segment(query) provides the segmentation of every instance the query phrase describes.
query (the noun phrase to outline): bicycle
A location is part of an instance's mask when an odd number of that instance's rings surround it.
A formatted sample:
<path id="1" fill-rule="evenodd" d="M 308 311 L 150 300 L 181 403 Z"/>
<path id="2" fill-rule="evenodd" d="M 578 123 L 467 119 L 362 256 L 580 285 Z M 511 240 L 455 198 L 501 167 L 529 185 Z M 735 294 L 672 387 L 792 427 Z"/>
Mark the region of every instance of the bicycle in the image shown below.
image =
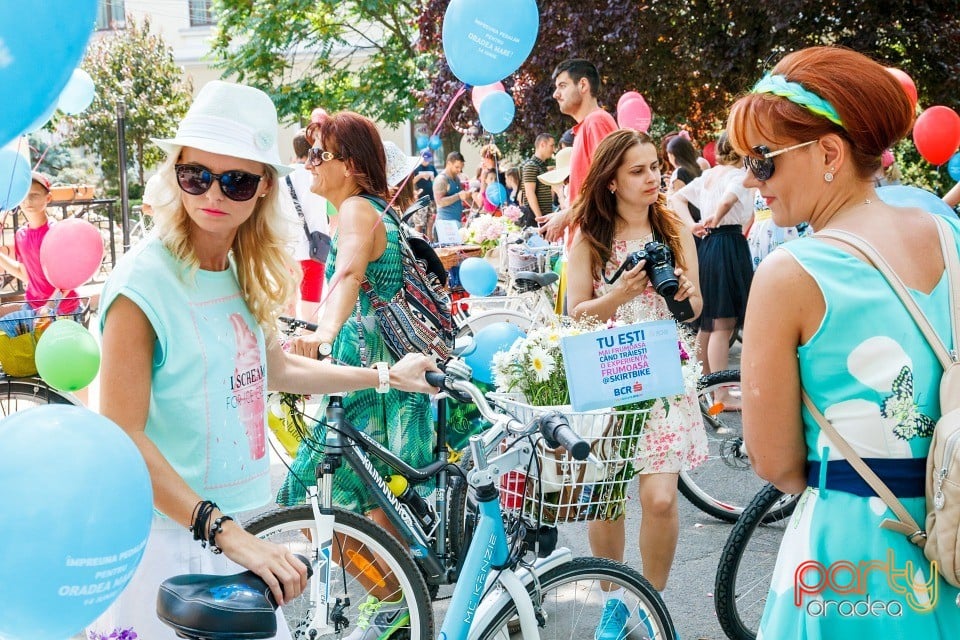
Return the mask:
<path id="1" fill-rule="evenodd" d="M 785 497 L 791 498 L 790 504 L 795 506 L 799 496 L 786 496 L 770 483 L 759 491 L 732 528 L 722 551 L 715 580 L 715 609 L 722 629 L 730 640 L 755 640 L 765 605 L 781 541 L 788 521 L 782 511 Z"/>
<path id="2" fill-rule="evenodd" d="M 70 404 L 78 406 L 83 405 L 74 395 L 53 389 L 37 373 L 33 360 L 38 334 L 52 319 L 71 318 L 87 327 L 91 313 L 89 297 L 53 299 L 41 302 L 58 304 L 64 300 L 76 300 L 80 303 L 77 310 L 68 314 L 57 314 L 55 308 L 51 315 L 21 320 L 7 319 L 4 324 L 4 317 L 0 317 L 0 325 L 11 327 L 18 335 L 12 336 L 0 328 L 0 404 L 0 417 L 35 406 L 46 404 Z"/>
<path id="3" fill-rule="evenodd" d="M 284 544 L 309 559 L 315 574 L 308 591 L 282 609 L 295 638 L 339 638 L 356 606 L 375 606 L 370 594 L 380 585 L 379 601 L 402 594 L 409 620 L 394 612 L 392 636 L 420 640 L 433 637 L 433 615 L 427 584 L 457 583 L 439 637 L 447 640 L 505 638 L 519 629 L 527 639 L 558 631 L 569 637 L 588 637 L 601 618 L 604 603 L 600 584 L 624 588 L 627 611 L 650 638 L 674 639 L 673 623 L 659 595 L 639 573 L 623 564 L 597 558 L 573 558 L 569 549 L 551 548 L 550 539 L 537 528 L 527 530 L 518 514 L 500 514 L 500 477 L 528 465 L 535 448 L 529 436 L 538 431 L 554 446 L 562 445 L 582 460 L 590 455 L 590 445 L 578 437 L 558 414 L 542 416 L 525 425 L 500 409 L 493 409 L 478 388 L 468 382 L 471 371 L 460 362 L 450 361 L 446 374 L 428 374 L 428 380 L 455 400 L 475 402 L 493 427 L 469 440 L 474 467 L 469 476 L 478 516 L 464 555 L 453 552 L 447 543 L 446 451 L 440 450 L 436 461 L 421 469 L 412 469 L 343 420 L 341 404 L 332 397 L 327 410 L 326 453 L 317 468 L 317 486 L 308 490 L 308 504 L 278 510 L 247 524 L 247 531 Z M 401 537 L 402 543 L 368 518 L 332 506 L 331 473 L 344 459 L 361 476 Z M 396 497 L 381 474 L 372 466 L 369 453 L 417 485 L 437 478 L 436 509 L 424 527 L 417 511 Z M 541 557 L 525 562 L 528 539 Z"/>
<path id="4" fill-rule="evenodd" d="M 743 423 L 740 409 L 732 409 L 716 399 L 718 392 L 740 391 L 740 370 L 725 370 L 703 375 L 698 383 L 698 400 L 708 440 L 708 460 L 700 466 L 688 471 L 681 471 L 678 482 L 678 487 L 681 494 L 702 511 L 718 519 L 731 523 L 737 521 L 754 495 L 766 484 L 753 472 L 743 437 Z M 791 515 L 796 503 L 796 496 L 784 496 L 780 504 L 765 517 L 772 518 L 782 518 Z"/>

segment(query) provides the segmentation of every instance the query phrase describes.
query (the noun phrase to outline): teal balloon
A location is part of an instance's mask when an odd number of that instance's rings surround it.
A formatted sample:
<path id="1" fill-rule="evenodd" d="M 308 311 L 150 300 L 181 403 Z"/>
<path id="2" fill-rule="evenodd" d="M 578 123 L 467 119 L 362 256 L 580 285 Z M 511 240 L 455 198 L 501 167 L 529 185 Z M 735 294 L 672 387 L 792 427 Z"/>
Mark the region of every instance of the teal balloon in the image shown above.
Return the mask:
<path id="1" fill-rule="evenodd" d="M 12 209 L 21 203 L 29 191 L 32 179 L 30 166 L 28 162 L 17 150 L 10 147 L 0 148 L 0 211 Z"/>
<path id="2" fill-rule="evenodd" d="M 892 206 L 899 207 L 915 207 L 923 209 L 930 213 L 956 219 L 957 215 L 950 206 L 935 194 L 917 187 L 904 185 L 889 185 L 877 189 L 876 191 L 881 200 Z"/>
<path id="3" fill-rule="evenodd" d="M 439 150 L 442 145 L 442 141 L 439 135 L 431 135 L 428 142 L 429 147 L 434 150 Z"/>
<path id="4" fill-rule="evenodd" d="M 57 101 L 58 108 L 66 114 L 73 115 L 81 113 L 92 103 L 95 92 L 95 87 L 92 78 L 85 70 L 78 68 L 73 71 L 69 81 Z"/>
<path id="5" fill-rule="evenodd" d="M 82 56 L 94 26 L 98 4 L 97 0 L 45 0 L 41 2 L 5 2 L 0 20 L 0 85 L 12 92 L 5 100 L 0 100 L 0 147 L 26 130 L 54 103 L 66 85 Z"/>
<path id="6" fill-rule="evenodd" d="M 416 145 L 418 150 L 422 150 L 427 148 L 429 144 L 429 140 L 428 136 L 419 133 L 416 137 Z"/>
<path id="7" fill-rule="evenodd" d="M 494 267 L 484 259 L 476 257 L 466 258 L 460 265 L 459 270 L 460 282 L 465 291 L 472 296 L 482 297 L 489 296 L 496 288 L 498 281 L 497 273 Z"/>
<path id="8" fill-rule="evenodd" d="M 128 583 L 140 561 L 153 518 L 153 499 L 149 473 L 139 450 L 129 437 L 112 421 L 80 406 L 49 404 L 18 411 L 0 421 L 0 619 L 0 637 L 9 639 L 62 640 L 72 636 L 103 613 Z"/>
<path id="9" fill-rule="evenodd" d="M 496 206 L 502 205 L 507 199 L 507 190 L 500 182 L 494 182 L 487 187 L 485 194 L 490 203 Z"/>
<path id="10" fill-rule="evenodd" d="M 25 128 L 25 133 L 33 133 L 43 128 L 51 119 L 57 109 L 57 102 L 56 100 L 50 104 L 37 119 Z"/>
<path id="11" fill-rule="evenodd" d="M 100 363 L 100 352 L 98 344 L 90 332 L 80 324 L 70 319 L 59 319 L 50 324 L 42 334 L 37 343 L 35 357 L 38 373 L 43 380 L 52 387 L 62 391 L 74 392 L 85 387 L 96 377 Z"/>
<path id="12" fill-rule="evenodd" d="M 530 53 L 536 41 L 539 28 L 539 15 L 536 0 L 451 0 L 445 12 L 442 29 L 442 42 L 444 54 L 452 72 L 460 80 L 468 85 L 479 86 L 492 84 L 508 76 L 518 69 Z"/>
<path id="13" fill-rule="evenodd" d="M 486 326 L 478 331 L 474 336 L 474 343 L 472 349 L 463 355 L 464 361 L 472 368 L 474 380 L 489 384 L 494 382 L 491 366 L 493 357 L 497 352 L 508 350 L 518 338 L 525 337 L 525 333 L 513 323 L 501 322 Z"/>
<path id="14" fill-rule="evenodd" d="M 505 92 L 497 91 L 486 96 L 481 103 L 479 111 L 480 122 L 485 129 L 492 133 L 499 133 L 507 129 L 514 119 L 515 113 L 515 105 L 511 96 Z"/>
<path id="15" fill-rule="evenodd" d="M 951 178 L 956 181 L 960 181 L 960 152 L 953 155 L 948 162 L 947 169 L 948 167 L 948 172 Z"/>

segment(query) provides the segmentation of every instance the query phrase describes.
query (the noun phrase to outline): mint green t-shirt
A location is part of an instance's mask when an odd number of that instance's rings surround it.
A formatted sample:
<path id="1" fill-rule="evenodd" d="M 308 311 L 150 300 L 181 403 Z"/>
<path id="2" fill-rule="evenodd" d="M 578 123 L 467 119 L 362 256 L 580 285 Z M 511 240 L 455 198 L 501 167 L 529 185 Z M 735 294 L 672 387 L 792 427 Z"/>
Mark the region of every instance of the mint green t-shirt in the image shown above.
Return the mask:
<path id="1" fill-rule="evenodd" d="M 194 274 L 185 271 L 157 237 L 138 244 L 120 260 L 104 286 L 101 298 L 101 330 L 113 301 L 120 295 L 130 299 L 144 312 L 157 336 L 154 350 L 150 402 L 146 433 L 174 468 L 199 495 L 218 504 L 227 514 L 259 507 L 270 501 L 269 466 L 265 436 L 266 358 L 263 334 L 243 299 L 233 267 L 223 272 L 199 271 Z"/>

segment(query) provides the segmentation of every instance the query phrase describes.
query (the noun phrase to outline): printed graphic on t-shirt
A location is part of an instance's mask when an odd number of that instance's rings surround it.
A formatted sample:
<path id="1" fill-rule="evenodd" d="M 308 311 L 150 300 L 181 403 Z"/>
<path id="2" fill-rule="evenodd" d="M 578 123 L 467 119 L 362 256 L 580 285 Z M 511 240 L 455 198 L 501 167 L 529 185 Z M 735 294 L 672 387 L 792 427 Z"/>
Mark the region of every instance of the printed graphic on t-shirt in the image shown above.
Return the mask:
<path id="1" fill-rule="evenodd" d="M 241 315 L 234 313 L 229 317 L 234 330 L 236 349 L 234 365 L 234 373 L 230 381 L 230 391 L 231 395 L 228 399 L 229 406 L 236 408 L 241 423 L 244 427 L 250 449 L 250 455 L 253 460 L 260 460 L 265 454 L 265 431 L 263 422 L 265 413 L 264 388 L 265 367 L 261 361 L 260 354 L 256 338 Z"/>

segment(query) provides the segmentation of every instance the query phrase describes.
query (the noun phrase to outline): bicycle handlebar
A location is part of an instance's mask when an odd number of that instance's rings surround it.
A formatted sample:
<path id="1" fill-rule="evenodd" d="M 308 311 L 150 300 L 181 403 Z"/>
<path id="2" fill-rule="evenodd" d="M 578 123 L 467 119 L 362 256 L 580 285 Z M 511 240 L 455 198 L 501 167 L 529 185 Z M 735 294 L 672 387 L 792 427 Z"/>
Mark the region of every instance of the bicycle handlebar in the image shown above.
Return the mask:
<path id="1" fill-rule="evenodd" d="M 483 418 L 494 424 L 503 424 L 506 432 L 525 435 L 536 429 L 540 431 L 550 447 L 562 446 L 570 452 L 571 456 L 578 460 L 588 460 L 591 455 L 590 444 L 584 440 L 570 427 L 566 417 L 557 412 L 551 412 L 539 417 L 530 425 L 524 425 L 515 419 L 492 408 L 481 390 L 468 380 L 471 374 L 469 367 L 455 358 L 447 363 L 447 372 L 443 374 L 435 372 L 426 372 L 426 378 L 428 383 L 443 390 L 460 402 L 471 402 L 475 403 Z"/>

